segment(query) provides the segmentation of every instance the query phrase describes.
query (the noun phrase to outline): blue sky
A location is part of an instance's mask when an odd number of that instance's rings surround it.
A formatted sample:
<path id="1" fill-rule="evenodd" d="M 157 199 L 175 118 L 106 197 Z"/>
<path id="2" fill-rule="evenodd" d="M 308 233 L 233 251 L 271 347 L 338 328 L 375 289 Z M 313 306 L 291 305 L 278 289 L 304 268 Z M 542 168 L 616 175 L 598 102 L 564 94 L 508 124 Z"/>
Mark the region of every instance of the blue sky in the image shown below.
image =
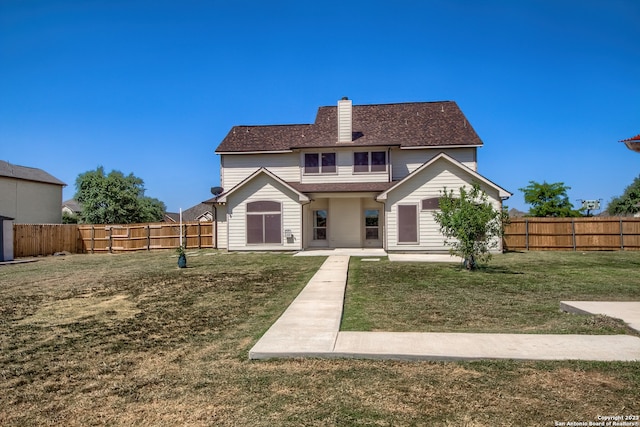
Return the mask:
<path id="1" fill-rule="evenodd" d="M 145 181 L 146 195 L 164 200 L 169 211 L 187 208 L 210 197 L 210 187 L 219 185 L 219 159 L 213 151 L 234 124 L 313 123 L 318 106 L 333 105 L 345 95 L 358 104 L 451 100 L 456 101 L 486 145 L 478 151 L 479 172 L 515 194 L 506 204 L 522 210 L 527 209 L 519 190 L 531 181 L 563 182 L 570 187 L 569 199 L 603 199 L 604 204 L 619 194 L 640 174 L 640 156 L 617 141 L 640 134 L 640 0 L 507 0 L 271 1 L 124 1 L 0 0 L 0 159 L 16 164 L 41 168 L 67 183 L 63 198 L 73 197 L 77 175 L 100 166 L 134 174 Z"/>

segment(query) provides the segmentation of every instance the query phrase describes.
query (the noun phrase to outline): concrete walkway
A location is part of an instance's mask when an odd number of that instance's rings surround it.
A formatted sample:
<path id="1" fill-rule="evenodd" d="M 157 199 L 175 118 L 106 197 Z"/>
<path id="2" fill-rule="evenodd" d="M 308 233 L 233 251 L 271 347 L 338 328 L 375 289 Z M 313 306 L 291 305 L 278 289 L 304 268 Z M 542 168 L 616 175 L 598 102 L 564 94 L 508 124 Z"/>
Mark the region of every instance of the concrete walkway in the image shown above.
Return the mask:
<path id="1" fill-rule="evenodd" d="M 491 359 L 632 361 L 640 359 L 640 338 L 628 335 L 563 335 L 507 334 L 432 333 L 356 332 L 339 332 L 342 314 L 349 259 L 349 255 L 332 255 L 325 262 L 294 301 L 249 352 L 249 359 L 289 358 L 295 357 L 354 358 L 416 360 L 468 360 Z"/>

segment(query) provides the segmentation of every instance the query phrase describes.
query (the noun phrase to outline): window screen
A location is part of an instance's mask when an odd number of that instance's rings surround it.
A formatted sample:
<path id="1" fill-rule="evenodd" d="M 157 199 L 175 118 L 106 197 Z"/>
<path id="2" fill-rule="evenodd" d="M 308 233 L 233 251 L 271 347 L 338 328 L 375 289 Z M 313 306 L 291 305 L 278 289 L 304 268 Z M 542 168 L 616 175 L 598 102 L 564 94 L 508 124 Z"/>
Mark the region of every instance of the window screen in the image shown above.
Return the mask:
<path id="1" fill-rule="evenodd" d="M 398 205 L 398 243 L 417 243 L 418 241 L 417 207 L 416 205 Z"/>

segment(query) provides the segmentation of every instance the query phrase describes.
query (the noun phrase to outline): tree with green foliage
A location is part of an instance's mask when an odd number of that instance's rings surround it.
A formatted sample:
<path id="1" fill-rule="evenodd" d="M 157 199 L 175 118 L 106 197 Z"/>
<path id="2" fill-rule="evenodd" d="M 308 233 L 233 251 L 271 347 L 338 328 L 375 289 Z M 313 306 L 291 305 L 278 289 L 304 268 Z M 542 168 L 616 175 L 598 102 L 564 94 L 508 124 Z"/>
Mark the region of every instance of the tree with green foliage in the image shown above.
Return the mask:
<path id="1" fill-rule="evenodd" d="M 77 224 L 79 220 L 78 215 L 74 214 L 71 214 L 65 211 L 62 215 L 62 223 L 65 224 Z"/>
<path id="2" fill-rule="evenodd" d="M 549 183 L 545 181 L 541 184 L 534 181 L 529 181 L 529 186 L 518 189 L 523 192 L 525 203 L 531 205 L 528 216 L 537 217 L 578 217 L 582 215 L 579 210 L 575 210 L 566 192 L 572 187 L 566 186 L 563 182 Z"/>
<path id="3" fill-rule="evenodd" d="M 497 210 L 490 202 L 486 193 L 480 188 L 479 184 L 474 183 L 470 189 L 461 186 L 458 196 L 444 188 L 439 203 L 440 210 L 434 213 L 435 221 L 440 225 L 440 230 L 446 238 L 445 243 L 451 247 L 450 251 L 452 255 L 457 255 L 463 258 L 465 267 L 469 270 L 474 270 L 479 262 L 487 262 L 491 256 L 490 250 L 499 247 L 500 238 L 503 234 L 504 224 L 508 217 L 504 210 Z"/>
<path id="4" fill-rule="evenodd" d="M 640 212 L 640 176 L 637 176 L 629 186 L 625 188 L 623 195 L 613 198 L 609 203 L 607 207 L 607 211 L 610 215 L 623 216 L 632 215 Z"/>
<path id="5" fill-rule="evenodd" d="M 143 180 L 130 173 L 127 177 L 120 171 L 112 170 L 109 174 L 105 174 L 104 169 L 101 165 L 97 169 L 80 174 L 76 180 L 76 193 L 74 197 L 83 207 L 80 217 L 80 222 L 96 224 L 121 224 L 162 221 L 166 209 L 165 205 L 157 199 L 144 196 Z"/>

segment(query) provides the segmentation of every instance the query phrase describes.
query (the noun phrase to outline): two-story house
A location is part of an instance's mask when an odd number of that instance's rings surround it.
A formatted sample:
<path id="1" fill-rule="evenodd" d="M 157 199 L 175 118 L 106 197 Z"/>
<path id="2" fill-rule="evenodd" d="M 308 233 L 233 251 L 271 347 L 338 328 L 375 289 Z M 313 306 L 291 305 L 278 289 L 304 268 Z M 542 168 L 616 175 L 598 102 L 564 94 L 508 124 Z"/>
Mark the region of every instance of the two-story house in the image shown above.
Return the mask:
<path id="1" fill-rule="evenodd" d="M 353 105 L 351 100 L 344 98 L 335 106 L 320 107 L 314 124 L 251 126 L 234 126 L 215 151 L 221 158 L 221 185 L 225 190 L 212 200 L 218 225 L 218 247 L 230 250 L 298 250 L 314 248 L 383 248 L 388 251 L 444 252 L 448 250 L 433 216 L 443 189 L 457 189 L 478 182 L 497 209 L 511 194 L 477 172 L 477 150 L 483 143 L 456 103 L 451 101 L 368 105 Z"/>

